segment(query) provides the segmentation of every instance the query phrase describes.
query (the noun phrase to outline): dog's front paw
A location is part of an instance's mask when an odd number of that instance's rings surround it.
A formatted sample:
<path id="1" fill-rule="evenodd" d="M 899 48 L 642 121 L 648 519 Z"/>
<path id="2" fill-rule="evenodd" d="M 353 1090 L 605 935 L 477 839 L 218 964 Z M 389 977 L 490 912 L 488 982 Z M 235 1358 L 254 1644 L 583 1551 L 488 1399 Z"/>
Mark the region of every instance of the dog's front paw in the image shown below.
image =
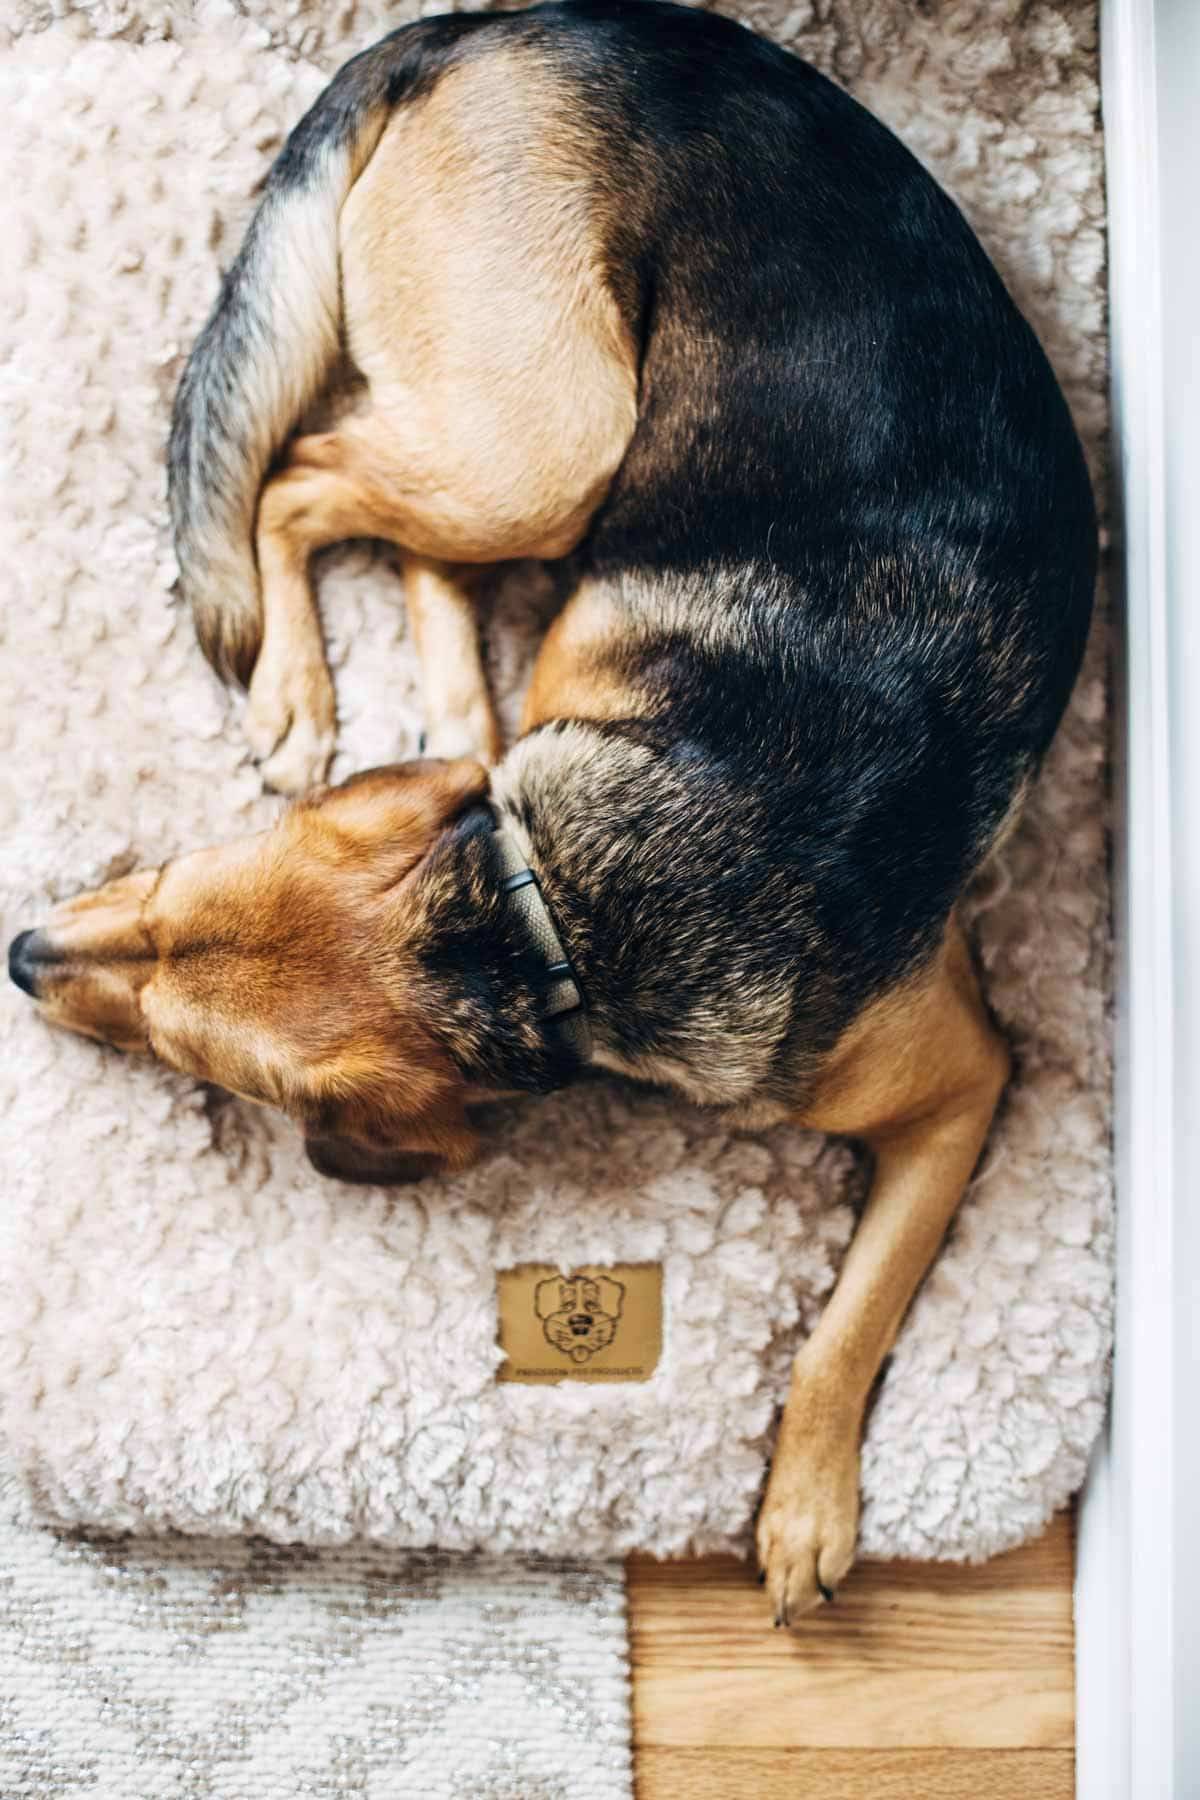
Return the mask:
<path id="1" fill-rule="evenodd" d="M 791 1416 L 796 1399 L 794 1395 L 788 1407 L 757 1526 L 757 1554 L 775 1625 L 787 1626 L 820 1603 L 830 1601 L 854 1562 L 859 1518 L 859 1427 L 853 1414 L 833 1425 L 810 1418 L 811 1435 L 804 1433 L 805 1421 Z"/>
<path id="2" fill-rule="evenodd" d="M 320 784 L 325 778 L 333 752 L 336 733 L 335 697 L 331 679 L 325 663 L 292 662 L 280 668 L 264 654 L 258 660 L 251 681 L 243 724 L 246 737 L 267 786 L 280 793 L 297 794 Z"/>
<path id="3" fill-rule="evenodd" d="M 448 760 L 469 757 L 490 768 L 500 760 L 502 749 L 498 727 L 489 703 L 481 701 L 466 706 L 460 711 L 446 715 L 427 727 L 422 739 L 422 755 Z"/>

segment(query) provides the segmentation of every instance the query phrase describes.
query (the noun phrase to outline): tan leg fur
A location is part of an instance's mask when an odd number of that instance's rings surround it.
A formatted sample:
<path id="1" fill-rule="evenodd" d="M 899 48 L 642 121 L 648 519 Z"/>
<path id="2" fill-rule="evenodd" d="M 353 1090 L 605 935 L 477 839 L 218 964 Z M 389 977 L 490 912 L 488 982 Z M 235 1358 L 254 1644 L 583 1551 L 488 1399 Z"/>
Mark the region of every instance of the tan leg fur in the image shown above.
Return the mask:
<path id="1" fill-rule="evenodd" d="M 468 570 L 406 556 L 403 561 L 406 605 L 421 673 L 426 729 L 425 754 L 448 759 L 469 755 L 489 767 L 500 759 L 501 739 L 483 665 L 476 609 Z"/>
<path id="2" fill-rule="evenodd" d="M 889 994 L 856 1023 L 837 1051 L 820 1091 L 799 1122 L 809 1127 L 862 1137 L 875 1154 L 872 1191 L 836 1288 L 816 1329 L 796 1359 L 757 1532 L 758 1553 L 776 1623 L 786 1624 L 834 1592 L 854 1559 L 859 1509 L 859 1453 L 864 1414 L 871 1388 L 976 1164 L 1010 1067 L 1008 1052 L 987 1017 L 961 931 L 952 923 L 935 969 L 907 991 Z"/>

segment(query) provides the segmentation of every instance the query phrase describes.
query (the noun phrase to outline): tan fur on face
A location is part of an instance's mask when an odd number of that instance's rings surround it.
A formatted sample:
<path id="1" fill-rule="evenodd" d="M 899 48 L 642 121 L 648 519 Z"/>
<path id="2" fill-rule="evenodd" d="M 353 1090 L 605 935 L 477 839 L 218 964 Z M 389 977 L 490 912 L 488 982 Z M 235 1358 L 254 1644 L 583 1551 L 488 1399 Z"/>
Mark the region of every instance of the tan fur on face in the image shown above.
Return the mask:
<path id="1" fill-rule="evenodd" d="M 160 877 L 158 870 L 146 870 L 110 882 L 98 891 L 76 897 L 58 908 L 45 935 L 56 960 L 39 971 L 38 1002 L 46 1019 L 125 1051 L 138 1052 L 148 1048 L 138 999 L 155 966 L 155 951 L 144 925 L 144 911 Z"/>
<path id="2" fill-rule="evenodd" d="M 444 826 L 486 788 L 486 775 L 474 761 L 417 764 L 370 772 L 288 811 L 272 831 L 235 844 L 189 855 L 68 903 L 42 929 L 55 957 L 39 988 L 38 1000 L 56 1023 L 129 1049 L 151 1051 L 172 1067 L 253 1100 L 281 1107 L 323 1142 L 344 1138 L 360 1146 L 422 1152 L 460 1166 L 474 1154 L 475 1139 L 464 1117 L 464 1085 L 423 1019 L 414 938 L 420 926 L 408 878 Z"/>

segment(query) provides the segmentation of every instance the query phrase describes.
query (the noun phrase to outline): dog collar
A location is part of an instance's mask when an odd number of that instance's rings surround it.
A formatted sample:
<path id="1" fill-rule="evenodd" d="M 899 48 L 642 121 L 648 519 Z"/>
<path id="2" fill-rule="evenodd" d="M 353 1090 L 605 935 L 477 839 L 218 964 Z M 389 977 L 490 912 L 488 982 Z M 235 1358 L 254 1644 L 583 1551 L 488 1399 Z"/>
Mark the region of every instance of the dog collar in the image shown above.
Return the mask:
<path id="1" fill-rule="evenodd" d="M 503 826 L 491 806 L 483 808 L 487 815 L 500 893 L 504 895 L 525 939 L 542 963 L 539 981 L 542 1020 L 582 1064 L 591 1060 L 592 1038 L 583 993 L 537 880 L 514 835 Z"/>

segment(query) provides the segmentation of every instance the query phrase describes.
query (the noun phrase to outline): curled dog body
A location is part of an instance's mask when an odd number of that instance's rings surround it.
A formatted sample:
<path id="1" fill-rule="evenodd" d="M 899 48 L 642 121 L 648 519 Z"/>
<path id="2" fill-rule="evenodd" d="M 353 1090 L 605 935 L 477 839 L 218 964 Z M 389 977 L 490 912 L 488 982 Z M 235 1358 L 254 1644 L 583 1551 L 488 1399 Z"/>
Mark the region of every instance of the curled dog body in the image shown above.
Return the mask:
<path id="1" fill-rule="evenodd" d="M 797 1361 L 757 1535 L 775 1619 L 786 1622 L 833 1591 L 854 1556 L 859 1435 L 871 1386 L 975 1164 L 1009 1069 L 956 922 L 955 907 L 1034 777 L 1066 702 L 1087 634 L 1095 561 L 1094 511 L 1080 447 L 1046 359 L 958 210 L 888 130 L 808 66 L 718 16 L 650 1 L 584 0 L 511 14 L 426 20 L 396 32 L 343 69 L 290 139 L 179 388 L 169 478 L 184 590 L 209 658 L 248 686 L 247 731 L 272 783 L 302 796 L 253 846 L 189 857 L 63 909 L 12 946 L 12 974 L 56 1019 L 292 1112 L 325 1172 L 376 1181 L 461 1165 L 478 1152 L 477 1102 L 567 1085 L 591 1066 L 661 1083 L 751 1124 L 783 1118 L 860 1137 L 875 1155 L 872 1194 L 832 1300 Z M 335 707 L 307 565 L 316 549 L 354 535 L 398 544 L 437 762 L 385 770 L 325 789 Z M 534 669 L 520 738 L 501 759 L 471 604 L 473 571 L 525 556 L 564 559 L 571 592 Z M 366 404 L 325 433 L 292 436 L 343 351 L 365 380 Z M 590 1313 L 557 1306 L 563 1341 Z"/>

